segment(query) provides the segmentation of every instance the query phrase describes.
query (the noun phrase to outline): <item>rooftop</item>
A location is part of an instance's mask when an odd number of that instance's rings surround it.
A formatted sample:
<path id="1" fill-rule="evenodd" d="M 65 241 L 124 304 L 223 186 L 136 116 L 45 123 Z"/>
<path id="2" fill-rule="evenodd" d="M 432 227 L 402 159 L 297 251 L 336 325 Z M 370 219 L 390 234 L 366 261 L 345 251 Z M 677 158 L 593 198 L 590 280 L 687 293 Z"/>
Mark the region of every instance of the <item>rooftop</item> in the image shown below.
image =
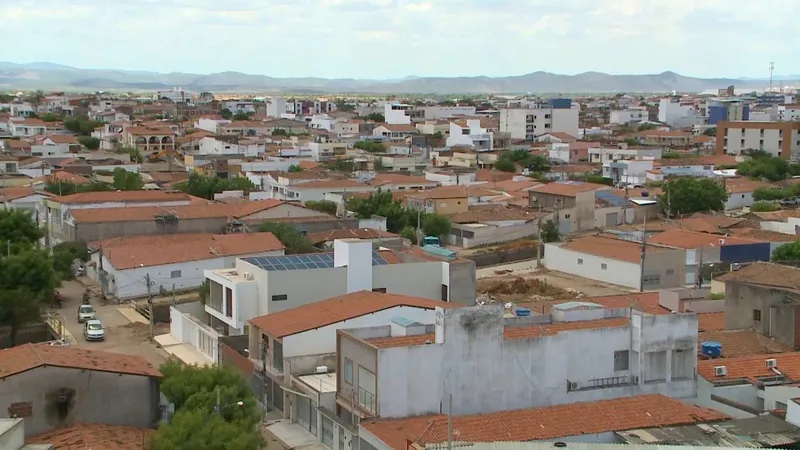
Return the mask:
<path id="1" fill-rule="evenodd" d="M 766 262 L 754 262 L 743 267 L 739 270 L 726 273 L 715 278 L 716 280 L 724 282 L 734 282 L 776 288 L 781 288 L 794 291 L 800 291 L 800 268 Z"/>
<path id="2" fill-rule="evenodd" d="M 64 204 L 80 204 L 97 203 L 116 202 L 137 203 L 160 202 L 175 202 L 190 201 L 193 197 L 182 192 L 171 192 L 154 190 L 156 191 L 101 191 L 78 193 L 54 198 L 54 201 Z"/>
<path id="3" fill-rule="evenodd" d="M 161 373 L 142 357 L 94 350 L 81 349 L 70 347 L 51 346 L 44 344 L 25 344 L 17 347 L 0 350 L 0 379 L 19 374 L 32 369 L 44 366 L 50 366 L 135 375 L 155 377 L 162 377 Z"/>
<path id="4" fill-rule="evenodd" d="M 92 423 L 79 423 L 71 426 L 58 428 L 43 434 L 32 437 L 26 439 L 26 444 L 52 444 L 56 450 L 85 450 L 89 449 L 116 450 L 140 450 L 146 447 L 150 434 L 154 430 L 147 429 Z"/>
<path id="5" fill-rule="evenodd" d="M 651 244 L 656 244 L 678 248 L 687 249 L 697 249 L 703 247 L 720 247 L 720 246 L 753 244 L 758 241 L 749 239 L 721 236 L 721 235 L 689 231 L 682 229 L 672 228 L 648 238 L 647 242 Z"/>
<path id="6" fill-rule="evenodd" d="M 255 257 L 243 258 L 243 261 L 254 265 L 264 270 L 271 271 L 319 269 L 335 267 L 334 262 L 334 252 L 327 252 L 325 253 L 306 254 L 263 257 Z M 379 251 L 373 251 L 372 258 L 373 266 L 390 264 Z"/>
<path id="7" fill-rule="evenodd" d="M 367 228 L 357 228 L 353 229 L 336 229 L 307 234 L 313 244 L 331 241 L 338 239 L 396 239 L 401 237 L 397 234 L 377 229 Z"/>
<path id="8" fill-rule="evenodd" d="M 660 305 L 660 301 L 659 292 L 650 292 L 646 293 L 637 293 L 607 296 L 593 297 L 586 297 L 581 299 L 582 301 L 589 302 L 599 305 L 604 308 L 614 309 L 621 308 L 631 308 L 651 315 L 668 314 L 672 311 Z M 555 300 L 550 305 L 546 305 L 542 313 L 549 314 L 553 306 L 572 302 L 576 301 L 573 299 Z"/>
<path id="9" fill-rule="evenodd" d="M 702 343 L 708 341 L 717 342 L 721 344 L 723 357 L 728 358 L 749 355 L 765 354 L 770 353 L 783 353 L 791 350 L 779 342 L 762 335 L 753 330 L 719 330 L 717 331 L 706 331 L 698 333 L 698 354 L 701 348 Z"/>
<path id="10" fill-rule="evenodd" d="M 751 355 L 737 357 L 702 360 L 698 361 L 698 374 L 710 382 L 732 380 L 745 380 L 756 383 L 761 378 L 773 378 L 777 376 L 775 372 L 766 366 L 766 359 L 775 359 L 777 363 L 776 368 L 789 380 L 800 380 L 800 352 L 792 352 L 790 353 L 778 353 Z M 723 376 L 715 375 L 716 366 L 726 366 L 727 374 Z"/>
<path id="11" fill-rule="evenodd" d="M 211 203 L 175 206 L 149 206 L 79 209 L 73 209 L 69 212 L 77 223 L 127 222 L 155 220 L 157 217 L 174 216 L 179 220 L 234 217 L 240 218 L 281 205 L 283 202 L 276 200 L 262 200 L 235 204 Z"/>
<path id="12" fill-rule="evenodd" d="M 612 189 L 609 186 L 598 184 L 574 181 L 556 181 L 545 185 L 530 187 L 529 192 L 534 193 L 555 195 L 567 197 L 574 197 L 580 193 L 598 190 Z"/>
<path id="13" fill-rule="evenodd" d="M 403 306 L 430 309 L 438 307 L 449 308 L 457 306 L 451 303 L 436 301 L 417 297 L 368 291 L 359 291 L 291 309 L 269 314 L 252 319 L 250 323 L 269 335 L 279 338 L 315 329 L 345 321 L 391 308 Z"/>
<path id="14" fill-rule="evenodd" d="M 204 233 L 150 236 L 127 236 L 110 239 L 93 243 L 91 247 L 103 249 L 103 255 L 115 269 L 120 270 L 156 266 L 224 257 L 246 255 L 257 253 L 283 250 L 284 246 L 271 232 L 251 233 L 218 234 Z"/>
<path id="15" fill-rule="evenodd" d="M 708 409 L 689 404 L 661 395 L 645 395 L 591 402 L 454 417 L 452 426 L 455 439 L 468 442 L 525 441 L 556 439 L 565 437 L 644 428 L 700 423 L 728 419 L 724 414 Z M 443 414 L 382 421 L 362 421 L 361 426 L 393 449 L 406 450 L 408 440 L 422 444 L 447 442 L 449 420 Z"/>
<path id="16" fill-rule="evenodd" d="M 641 256 L 642 246 L 640 243 L 617 239 L 598 235 L 584 237 L 568 241 L 560 246 L 561 248 L 576 252 L 589 254 L 608 258 L 638 264 L 641 262 Z M 645 248 L 648 253 L 670 251 L 671 249 L 649 245 Z"/>

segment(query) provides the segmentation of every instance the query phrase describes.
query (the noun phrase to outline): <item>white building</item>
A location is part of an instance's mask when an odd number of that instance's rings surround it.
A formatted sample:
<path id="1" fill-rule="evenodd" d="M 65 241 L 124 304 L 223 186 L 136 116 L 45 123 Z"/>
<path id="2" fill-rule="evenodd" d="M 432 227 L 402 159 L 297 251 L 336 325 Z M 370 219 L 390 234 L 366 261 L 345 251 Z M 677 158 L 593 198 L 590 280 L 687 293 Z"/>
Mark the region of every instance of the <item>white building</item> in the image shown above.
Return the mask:
<path id="1" fill-rule="evenodd" d="M 660 100 L 659 105 L 658 118 L 659 122 L 666 124 L 674 128 L 684 128 L 693 126 L 704 122 L 704 118 L 698 115 L 692 106 L 687 106 L 681 105 L 679 101 L 671 98 L 665 98 Z"/>
<path id="2" fill-rule="evenodd" d="M 789 104 L 785 105 L 777 105 L 777 119 L 783 121 L 800 121 L 800 104 Z"/>
<path id="3" fill-rule="evenodd" d="M 153 98 L 155 101 L 162 100 L 168 100 L 174 103 L 186 103 L 190 97 L 183 89 L 178 87 L 174 87 L 173 89 L 167 90 L 161 90 L 157 91 Z"/>
<path id="4" fill-rule="evenodd" d="M 630 187 L 644 187 L 648 180 L 648 172 L 653 170 L 654 160 L 619 160 L 617 161 L 608 161 L 603 163 L 602 172 L 602 176 L 611 179 L 615 185 L 624 185 Z"/>
<path id="5" fill-rule="evenodd" d="M 46 193 L 38 193 L 33 187 L 25 186 L 12 186 L 0 188 L 0 207 L 4 209 L 21 209 L 29 212 L 33 215 L 36 214 L 37 206 L 40 205 L 43 199 L 52 196 Z"/>
<path id="6" fill-rule="evenodd" d="M 232 112 L 233 114 L 240 113 L 255 113 L 256 109 L 254 103 L 251 101 L 229 101 L 225 103 L 225 108 Z"/>
<path id="7" fill-rule="evenodd" d="M 562 132 L 574 136 L 579 136 L 579 108 L 556 108 L 529 107 L 525 108 L 504 108 L 500 110 L 500 132 L 510 133 L 511 139 L 523 139 L 527 141 L 533 141 L 539 136 L 555 132 Z"/>
<path id="8" fill-rule="evenodd" d="M 392 125 L 410 125 L 411 121 L 410 116 L 405 113 L 412 108 L 412 105 L 388 103 L 384 105 L 384 115 L 386 123 Z"/>
<path id="9" fill-rule="evenodd" d="M 425 120 L 445 120 L 450 119 L 456 116 L 476 116 L 476 107 L 470 106 L 426 106 L 422 108 Z"/>
<path id="10" fill-rule="evenodd" d="M 717 129 L 717 148 L 722 147 L 724 153 L 731 155 L 742 155 L 747 150 L 762 150 L 776 156 L 795 160 L 800 158 L 800 121 L 786 121 L 758 122 L 751 120 L 749 121 L 727 122 L 719 122 Z"/>
<path id="11" fill-rule="evenodd" d="M 647 394 L 661 394 L 676 398 L 695 398 L 697 390 L 696 380 L 697 314 L 649 315 L 629 308 L 609 309 L 588 305 L 563 304 L 554 308 L 552 314 L 521 317 L 505 317 L 503 306 L 497 304 L 462 308 L 437 308 L 436 322 L 395 324 L 379 327 L 341 330 L 337 338 L 339 383 L 337 392 L 340 405 L 358 415 L 398 418 L 440 413 L 451 397 L 453 414 L 462 415 L 603 400 Z"/>
<path id="12" fill-rule="evenodd" d="M 233 122 L 230 120 L 223 119 L 207 118 L 201 117 L 195 123 L 193 127 L 200 130 L 204 130 L 213 133 L 217 133 L 220 126 L 224 126 Z"/>
<path id="13" fill-rule="evenodd" d="M 283 118 L 288 112 L 286 99 L 282 97 L 270 97 L 266 99 L 266 116 L 276 118 Z"/>
<path id="14" fill-rule="evenodd" d="M 336 123 L 336 119 L 331 117 L 326 114 L 314 114 L 309 123 L 309 128 L 316 129 L 320 129 L 329 131 L 333 131 L 334 125 Z"/>
<path id="15" fill-rule="evenodd" d="M 241 155 L 249 157 L 257 157 L 265 153 L 265 144 L 256 140 L 245 138 L 241 138 L 238 136 L 206 136 L 199 141 L 199 148 L 198 153 L 204 155 Z"/>
<path id="16" fill-rule="evenodd" d="M 605 148 L 601 147 L 593 148 L 589 148 L 589 163 L 601 163 L 605 164 L 611 162 L 621 160 L 660 160 L 663 152 L 661 148 L 628 148 L 627 144 L 623 144 L 618 148 Z"/>
<path id="17" fill-rule="evenodd" d="M 151 293 L 179 291 L 196 288 L 203 284 L 206 270 L 232 268 L 238 257 L 259 257 L 284 255 L 284 245 L 271 233 L 241 233 L 220 235 L 208 234 L 185 234 L 154 236 L 128 236 L 97 242 L 92 245 L 91 267 L 87 272 L 103 289 L 105 295 L 121 299 L 140 297 Z"/>
<path id="18" fill-rule="evenodd" d="M 446 140 L 446 146 L 450 147 L 455 146 L 463 146 L 470 147 L 480 152 L 484 151 L 489 152 L 493 150 L 494 134 L 490 132 L 486 129 L 481 127 L 481 123 L 480 119 L 468 119 L 465 128 L 453 122 L 449 123 L 449 134 Z"/>
<path id="19" fill-rule="evenodd" d="M 237 259 L 234 270 L 206 270 L 205 275 L 212 287 L 204 310 L 214 318 L 215 323 L 226 327 L 231 335 L 243 334 L 245 323 L 256 317 L 289 309 L 339 295 L 365 290 L 376 290 L 437 300 L 474 304 L 474 263 L 463 261 L 446 262 L 439 260 L 429 260 L 402 262 L 392 253 L 375 252 L 371 242 L 350 239 L 335 241 L 333 253 L 326 253 L 265 258 L 251 258 Z"/>
<path id="20" fill-rule="evenodd" d="M 649 120 L 649 113 L 645 107 L 633 107 L 623 110 L 615 110 L 610 112 L 609 123 L 621 125 L 625 125 L 633 123 L 646 122 Z"/>
<path id="21" fill-rule="evenodd" d="M 29 137 L 46 134 L 47 128 L 47 124 L 39 119 L 27 118 L 13 117 L 8 120 L 8 128 L 11 136 L 18 137 Z"/>

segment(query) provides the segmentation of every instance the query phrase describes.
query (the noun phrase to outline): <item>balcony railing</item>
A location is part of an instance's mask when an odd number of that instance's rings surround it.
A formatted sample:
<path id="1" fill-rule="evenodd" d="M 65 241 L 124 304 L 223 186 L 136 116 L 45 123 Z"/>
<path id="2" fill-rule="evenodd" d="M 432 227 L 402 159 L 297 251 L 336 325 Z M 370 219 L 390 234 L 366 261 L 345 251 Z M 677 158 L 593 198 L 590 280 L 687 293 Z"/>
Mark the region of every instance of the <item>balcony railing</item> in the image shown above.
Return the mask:
<path id="1" fill-rule="evenodd" d="M 581 383 L 568 381 L 567 386 L 567 391 L 571 392 L 618 387 L 625 386 L 629 386 L 638 384 L 638 376 L 620 376 L 618 377 L 596 378 Z"/>
<path id="2" fill-rule="evenodd" d="M 221 313 L 223 313 L 223 300 L 221 296 L 217 297 L 218 296 L 212 296 L 210 295 L 207 301 L 206 305 L 217 311 Z"/>
<path id="3" fill-rule="evenodd" d="M 368 391 L 361 387 L 358 387 L 358 404 L 363 408 L 371 412 L 376 412 L 376 398 L 374 394 Z"/>

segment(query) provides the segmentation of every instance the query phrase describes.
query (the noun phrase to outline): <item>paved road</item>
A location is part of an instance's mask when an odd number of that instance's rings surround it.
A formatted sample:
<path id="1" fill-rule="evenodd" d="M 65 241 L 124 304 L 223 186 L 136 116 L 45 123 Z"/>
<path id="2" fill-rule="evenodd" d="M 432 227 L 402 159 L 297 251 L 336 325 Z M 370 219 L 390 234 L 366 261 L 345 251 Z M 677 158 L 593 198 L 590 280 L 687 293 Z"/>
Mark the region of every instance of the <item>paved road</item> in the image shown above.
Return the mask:
<path id="1" fill-rule="evenodd" d="M 102 342 L 87 342 L 83 336 L 83 324 L 77 323 L 77 310 L 81 303 L 84 286 L 78 282 L 70 281 L 63 284 L 60 290 L 65 299 L 63 307 L 59 310 L 63 322 L 70 333 L 74 336 L 77 347 L 82 348 L 100 349 L 111 352 L 136 355 L 142 356 L 157 367 L 167 360 L 168 355 L 148 339 L 149 333 L 149 325 L 142 323 L 132 322 L 119 312 L 118 308 L 131 308 L 127 305 L 101 305 L 97 302 L 93 302 L 97 317 L 104 324 L 106 339 Z M 162 325 L 157 333 L 163 333 Z"/>

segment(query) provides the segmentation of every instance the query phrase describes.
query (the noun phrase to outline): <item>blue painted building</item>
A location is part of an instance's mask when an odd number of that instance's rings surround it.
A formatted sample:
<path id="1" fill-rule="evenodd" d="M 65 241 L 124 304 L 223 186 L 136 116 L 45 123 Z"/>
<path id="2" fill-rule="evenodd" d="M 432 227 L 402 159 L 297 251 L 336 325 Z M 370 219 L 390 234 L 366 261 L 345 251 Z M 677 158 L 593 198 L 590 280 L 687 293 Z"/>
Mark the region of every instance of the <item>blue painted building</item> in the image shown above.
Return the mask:
<path id="1" fill-rule="evenodd" d="M 709 104 L 707 113 L 709 125 L 715 125 L 722 121 L 745 121 L 749 120 L 749 114 L 750 110 L 749 106 L 740 101 L 728 102 L 717 101 Z"/>

